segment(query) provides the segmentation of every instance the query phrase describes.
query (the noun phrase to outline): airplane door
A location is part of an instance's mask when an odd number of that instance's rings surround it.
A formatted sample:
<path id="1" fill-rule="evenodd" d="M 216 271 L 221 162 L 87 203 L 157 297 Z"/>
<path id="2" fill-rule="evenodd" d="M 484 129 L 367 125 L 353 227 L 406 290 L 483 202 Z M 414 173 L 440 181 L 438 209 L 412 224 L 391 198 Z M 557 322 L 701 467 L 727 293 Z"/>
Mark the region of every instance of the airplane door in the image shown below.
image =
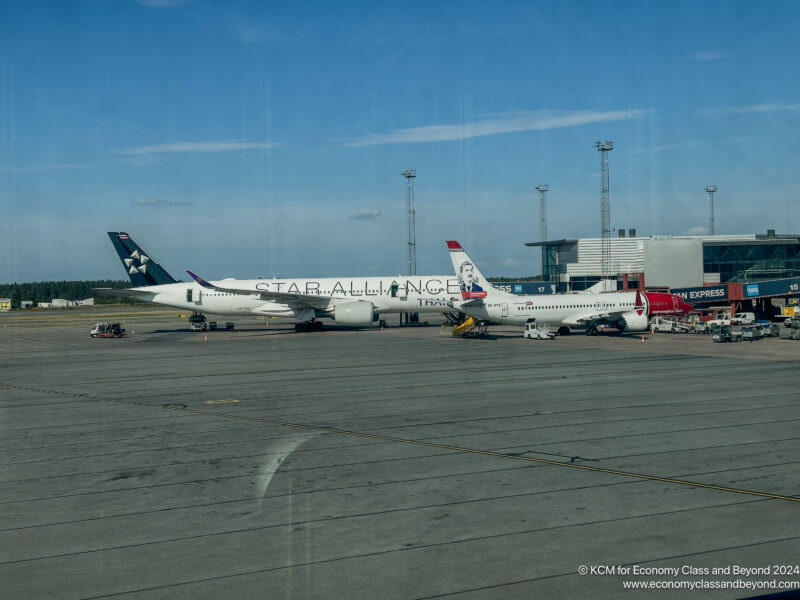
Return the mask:
<path id="1" fill-rule="evenodd" d="M 390 296 L 393 298 L 397 298 L 402 301 L 407 301 L 407 286 L 400 287 L 397 283 L 392 283 L 390 287 Z"/>
<path id="2" fill-rule="evenodd" d="M 186 289 L 186 302 L 188 303 L 201 304 L 202 295 L 202 291 L 199 289 L 194 290 L 191 288 Z"/>
<path id="3" fill-rule="evenodd" d="M 508 315 L 508 304 L 506 303 L 502 303 L 501 306 L 501 316 L 503 317 L 507 317 Z"/>

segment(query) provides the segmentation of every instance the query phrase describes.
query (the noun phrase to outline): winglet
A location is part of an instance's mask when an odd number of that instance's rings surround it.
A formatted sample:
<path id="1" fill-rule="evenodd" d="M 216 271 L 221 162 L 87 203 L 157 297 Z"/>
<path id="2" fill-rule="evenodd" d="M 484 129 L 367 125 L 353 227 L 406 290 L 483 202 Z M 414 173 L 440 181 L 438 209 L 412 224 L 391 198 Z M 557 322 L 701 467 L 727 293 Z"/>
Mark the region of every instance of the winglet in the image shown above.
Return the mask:
<path id="1" fill-rule="evenodd" d="M 447 246 L 450 251 L 463 251 L 462 247 L 461 246 L 457 241 L 452 240 L 446 242 Z"/>
<path id="2" fill-rule="evenodd" d="M 207 288 L 214 289 L 213 285 L 196 274 L 189 270 L 185 270 L 197 283 L 203 287 Z"/>
<path id="3" fill-rule="evenodd" d="M 639 290 L 637 289 L 635 300 L 635 309 L 638 315 L 643 314 L 644 308 L 642 297 Z"/>

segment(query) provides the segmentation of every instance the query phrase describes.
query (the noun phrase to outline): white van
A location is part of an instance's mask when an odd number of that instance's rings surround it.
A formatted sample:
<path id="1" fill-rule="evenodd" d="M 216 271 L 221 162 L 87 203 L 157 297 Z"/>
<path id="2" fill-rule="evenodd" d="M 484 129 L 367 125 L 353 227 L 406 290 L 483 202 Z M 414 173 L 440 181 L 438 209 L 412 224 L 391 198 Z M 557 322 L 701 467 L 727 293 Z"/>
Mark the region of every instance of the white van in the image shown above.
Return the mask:
<path id="1" fill-rule="evenodd" d="M 735 314 L 731 320 L 732 325 L 750 325 L 756 323 L 756 318 L 754 312 L 741 312 Z"/>

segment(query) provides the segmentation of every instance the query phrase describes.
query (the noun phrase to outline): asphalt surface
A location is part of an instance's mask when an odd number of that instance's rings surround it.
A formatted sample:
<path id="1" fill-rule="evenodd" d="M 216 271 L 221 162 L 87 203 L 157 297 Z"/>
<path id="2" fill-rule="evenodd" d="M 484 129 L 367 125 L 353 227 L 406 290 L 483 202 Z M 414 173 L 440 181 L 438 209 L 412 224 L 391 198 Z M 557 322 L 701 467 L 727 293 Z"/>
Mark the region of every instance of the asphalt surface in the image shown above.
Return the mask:
<path id="1" fill-rule="evenodd" d="M 492 339 L 452 339 L 439 326 L 295 333 L 289 321 L 236 319 L 236 331 L 190 332 L 174 311 L 128 311 L 123 314 L 59 312 L 0 316 L 0 579 L 3 598 L 535 598 L 740 598 L 779 593 L 781 584 L 800 588 L 800 433 L 800 342 L 779 338 L 736 344 L 714 344 L 709 337 L 689 335 L 568 336 L 549 341 L 523 340 L 516 328 L 492 328 Z M 130 335 L 123 339 L 90 339 L 89 324 L 101 320 L 122 320 Z M 631 584 L 673 588 L 629 590 Z"/>

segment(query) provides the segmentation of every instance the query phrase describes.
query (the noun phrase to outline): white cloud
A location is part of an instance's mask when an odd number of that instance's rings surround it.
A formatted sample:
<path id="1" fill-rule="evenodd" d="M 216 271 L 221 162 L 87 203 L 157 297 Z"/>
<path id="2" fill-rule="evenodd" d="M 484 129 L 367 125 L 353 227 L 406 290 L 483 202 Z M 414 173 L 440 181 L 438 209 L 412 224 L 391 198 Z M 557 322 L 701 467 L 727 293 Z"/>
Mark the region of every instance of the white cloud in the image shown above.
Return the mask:
<path id="1" fill-rule="evenodd" d="M 158 198 L 150 198 L 144 197 L 137 200 L 134 204 L 137 206 L 190 206 L 193 204 L 191 202 L 183 201 L 169 200 L 165 200 Z"/>
<path id="2" fill-rule="evenodd" d="M 686 232 L 686 235 L 696 236 L 705 235 L 708 233 L 708 228 L 701 226 L 697 226 L 690 229 Z"/>
<path id="3" fill-rule="evenodd" d="M 713 51 L 699 51 L 689 55 L 688 58 L 695 61 L 710 61 L 723 59 L 728 57 L 728 54 L 720 51 Z"/>
<path id="4" fill-rule="evenodd" d="M 128 155 L 142 155 L 160 153 L 209 153 L 250 150 L 272 149 L 280 144 L 274 143 L 264 143 L 239 141 L 206 142 L 177 142 L 138 147 L 130 149 L 120 150 L 118 153 Z"/>
<path id="5" fill-rule="evenodd" d="M 268 23 L 256 21 L 236 17 L 229 19 L 229 24 L 230 30 L 239 41 L 250 44 L 284 42 L 290 40 L 289 36 L 280 31 Z"/>
<path id="6" fill-rule="evenodd" d="M 362 147 L 389 144 L 452 141 L 501 134 L 579 126 L 588 124 L 613 121 L 628 120 L 639 118 L 650 111 L 637 109 L 618 111 L 563 111 L 559 112 L 533 111 L 506 113 L 495 118 L 459 124 L 443 125 L 434 125 L 398 130 L 382 134 L 372 134 L 344 143 L 344 147 Z"/>
<path id="7" fill-rule="evenodd" d="M 73 170 L 91 168 L 87 165 L 70 163 L 41 163 L 26 167 L 3 167 L 3 170 L 12 171 L 20 173 L 34 173 L 51 172 L 63 170 Z"/>
<path id="8" fill-rule="evenodd" d="M 380 218 L 382 215 L 381 211 L 373 209 L 361 209 L 349 217 L 349 220 L 374 220 Z"/>
<path id="9" fill-rule="evenodd" d="M 753 105 L 746 105 L 699 111 L 702 114 L 735 114 L 758 113 L 800 110 L 800 103 L 788 104 L 777 102 L 765 103 Z"/>

